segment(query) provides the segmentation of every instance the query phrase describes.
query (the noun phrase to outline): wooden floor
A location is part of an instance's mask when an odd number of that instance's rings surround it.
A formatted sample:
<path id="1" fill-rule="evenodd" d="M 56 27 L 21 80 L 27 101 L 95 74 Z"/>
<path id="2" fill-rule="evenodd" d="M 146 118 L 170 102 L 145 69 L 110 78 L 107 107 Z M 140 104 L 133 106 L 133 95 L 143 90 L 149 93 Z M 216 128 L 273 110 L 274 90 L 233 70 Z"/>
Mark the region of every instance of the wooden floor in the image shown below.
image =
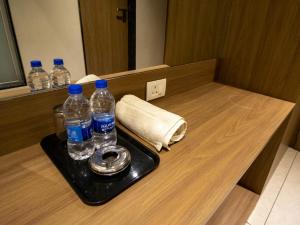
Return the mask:
<path id="1" fill-rule="evenodd" d="M 242 187 L 237 185 L 218 209 L 212 217 L 207 224 L 208 225 L 244 225 L 255 206 L 257 201 L 258 201 L 259 195 Z"/>

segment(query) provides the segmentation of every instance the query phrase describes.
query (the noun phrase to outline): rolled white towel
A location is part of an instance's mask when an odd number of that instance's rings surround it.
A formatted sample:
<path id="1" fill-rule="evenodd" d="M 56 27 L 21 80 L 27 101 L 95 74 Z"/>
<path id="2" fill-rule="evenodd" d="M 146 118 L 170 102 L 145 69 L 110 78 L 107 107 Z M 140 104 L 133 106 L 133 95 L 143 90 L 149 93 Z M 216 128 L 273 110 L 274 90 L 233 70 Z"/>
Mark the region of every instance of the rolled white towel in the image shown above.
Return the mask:
<path id="1" fill-rule="evenodd" d="M 81 84 L 90 82 L 95 81 L 100 79 L 99 77 L 93 74 L 92 74 L 85 76 L 76 82 L 76 84 Z"/>
<path id="2" fill-rule="evenodd" d="M 175 114 L 155 106 L 133 95 L 125 95 L 116 105 L 116 116 L 119 121 L 129 129 L 139 136 L 144 139 L 150 143 L 159 151 L 161 150 L 162 146 L 168 149 L 170 144 L 180 141 L 184 136 L 186 132 L 187 128 L 187 124 L 185 120 L 181 117 Z"/>

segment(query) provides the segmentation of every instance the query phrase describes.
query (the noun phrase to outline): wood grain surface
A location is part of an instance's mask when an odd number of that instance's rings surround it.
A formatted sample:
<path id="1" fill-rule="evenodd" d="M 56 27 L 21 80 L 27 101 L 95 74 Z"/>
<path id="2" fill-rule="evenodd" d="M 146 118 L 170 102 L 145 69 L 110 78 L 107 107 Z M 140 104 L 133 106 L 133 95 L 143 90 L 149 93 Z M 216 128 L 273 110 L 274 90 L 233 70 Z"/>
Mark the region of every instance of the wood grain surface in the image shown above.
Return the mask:
<path id="1" fill-rule="evenodd" d="M 284 143 L 286 144 L 293 143 L 291 144 L 295 143 L 295 145 L 293 145 L 296 149 L 300 150 L 300 96 L 299 96 L 294 109 L 289 123 L 287 129 L 284 139 Z M 298 145 L 296 144 L 299 143 Z"/>
<path id="2" fill-rule="evenodd" d="M 247 225 L 246 222 L 257 202 L 259 197 L 259 195 L 246 189 L 242 187 L 237 185 L 232 191 L 208 222 L 206 225 Z"/>
<path id="3" fill-rule="evenodd" d="M 223 10 L 221 10 L 224 1 L 216 0 L 204 1 L 206 0 L 168 0 L 168 11 L 166 32 L 165 55 L 164 59 L 166 64 L 171 66 L 185 64 L 189 62 L 193 62 L 210 58 L 214 58 L 218 56 L 218 44 L 223 36 L 217 35 L 220 29 L 219 25 L 222 17 Z"/>
<path id="4" fill-rule="evenodd" d="M 286 151 L 287 150 L 283 148 L 279 148 L 279 146 L 282 141 L 283 135 L 286 129 L 287 124 L 290 117 L 289 115 L 272 136 L 269 141 L 264 148 L 264 149 L 256 159 L 251 166 L 243 176 L 239 182 L 240 185 L 258 194 L 261 194 L 265 185 L 267 178 L 270 177 L 276 168 L 280 161 Z M 274 161 L 275 157 L 277 159 Z M 272 165 L 273 167 L 271 171 Z"/>
<path id="5" fill-rule="evenodd" d="M 252 91 L 295 102 L 300 94 L 300 4 L 298 0 L 277 1 L 263 0 L 255 2 L 248 0 L 214 0 L 210 1 L 200 0 L 169 0 L 165 57 L 165 63 L 171 66 L 183 64 L 210 58 L 220 58 L 218 81 Z"/>
<path id="6" fill-rule="evenodd" d="M 210 58 L 219 58 L 217 77 L 219 82 L 282 99 L 295 102 L 300 94 L 300 1 L 296 0 L 283 1 L 279 0 L 272 1 L 268 0 L 253 1 L 247 0 L 188 0 L 184 1 L 178 0 L 169 0 L 165 54 L 165 63 L 171 66 L 183 64 Z M 300 122 L 289 124 L 289 145 L 294 146 L 300 129 Z M 293 117 L 297 117 L 295 121 L 300 121 L 300 103 L 298 103 Z"/>
<path id="7" fill-rule="evenodd" d="M 224 18 L 224 26 L 222 26 L 224 38 L 224 42 L 220 45 L 218 57 L 221 58 L 218 76 L 219 81 L 242 88 L 265 94 L 271 96 L 295 102 L 300 94 L 300 25 L 300 2 L 297 0 L 277 1 L 262 0 L 257 2 L 246 0 L 242 0 L 234 1 L 230 0 L 231 5 L 224 9 L 228 12 Z"/>
<path id="8" fill-rule="evenodd" d="M 278 98 L 295 102 L 300 95 L 300 10 L 300 4 L 299 0 L 275 1 L 264 0 L 255 2 L 240 0 L 234 1 L 229 0 L 230 4 L 226 9 L 227 13 L 223 19 L 224 24 L 219 34 L 225 38 L 219 46 L 218 55 L 220 61 L 218 75 L 218 81 L 235 86 L 264 94 Z M 294 146 L 300 129 L 300 123 L 295 121 L 300 121 L 300 104 L 297 104 L 296 109 L 292 118 L 296 118 L 288 126 L 289 136 L 286 137 L 289 145 Z"/>
<path id="9" fill-rule="evenodd" d="M 81 21 L 86 67 L 88 74 L 97 74 L 97 75 L 114 73 L 128 70 L 128 12 L 127 15 L 127 22 L 124 23 L 116 18 L 117 14 L 117 8 L 128 9 L 128 5 L 127 0 L 79 0 L 79 6 Z"/>
<path id="10" fill-rule="evenodd" d="M 4 224 L 21 224 L 28 223 L 51 224 L 195 224 L 205 224 L 233 189 L 240 179 L 264 148 L 292 110 L 295 104 L 216 83 L 211 82 L 205 85 L 153 101 L 154 104 L 184 117 L 189 125 L 186 137 L 181 141 L 171 146 L 171 151 L 164 151 L 160 153 L 161 162 L 157 169 L 137 183 L 104 205 L 96 207 L 87 206 L 82 203 L 44 153 L 38 144 L 4 156 L 0 157 L 0 221 Z"/>
<path id="11" fill-rule="evenodd" d="M 0 99 L 0 155 L 2 155 L 39 142 L 44 137 L 48 134 L 55 132 L 54 128 L 52 108 L 57 104 L 61 104 L 67 99 L 67 90 L 64 88 L 36 94 L 30 94 L 19 97 Z M 212 81 L 215 73 L 216 59 L 203 61 L 174 67 L 167 67 L 139 72 L 140 71 L 123 73 L 117 77 L 113 76 L 109 78 L 109 89 L 113 94 L 117 100 L 125 94 L 133 94 L 145 100 L 146 82 L 163 78 L 167 78 L 166 96 L 170 96 L 183 91 L 203 85 Z M 89 97 L 95 91 L 94 83 L 83 84 L 84 94 Z"/>

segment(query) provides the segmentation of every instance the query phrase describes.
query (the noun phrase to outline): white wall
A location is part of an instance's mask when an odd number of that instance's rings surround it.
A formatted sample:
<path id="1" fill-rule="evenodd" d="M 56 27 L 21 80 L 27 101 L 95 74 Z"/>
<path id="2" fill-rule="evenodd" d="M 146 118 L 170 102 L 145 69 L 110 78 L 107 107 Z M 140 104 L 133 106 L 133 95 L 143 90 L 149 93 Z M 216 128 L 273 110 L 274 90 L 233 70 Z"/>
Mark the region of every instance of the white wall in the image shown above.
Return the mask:
<path id="1" fill-rule="evenodd" d="M 166 25 L 167 7 L 167 0 L 136 0 L 136 69 L 157 65 L 164 64 L 164 58 L 165 36 Z"/>
<path id="2" fill-rule="evenodd" d="M 10 7 L 15 31 L 22 61 L 26 76 L 30 69 L 30 61 L 33 59 L 41 59 L 45 70 L 49 71 L 52 67 L 53 63 L 53 58 L 60 57 L 64 59 L 65 66 L 68 68 L 72 76 L 72 80 L 77 80 L 86 75 L 80 23 L 78 4 L 78 0 L 9 0 Z"/>

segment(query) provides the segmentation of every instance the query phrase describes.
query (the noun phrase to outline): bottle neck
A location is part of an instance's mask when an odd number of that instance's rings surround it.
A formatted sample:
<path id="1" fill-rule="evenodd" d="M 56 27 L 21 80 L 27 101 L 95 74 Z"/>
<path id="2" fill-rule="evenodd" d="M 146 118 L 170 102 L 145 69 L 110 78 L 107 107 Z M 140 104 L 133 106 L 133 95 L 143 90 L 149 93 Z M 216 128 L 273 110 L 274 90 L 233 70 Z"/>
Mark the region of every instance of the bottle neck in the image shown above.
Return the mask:
<path id="1" fill-rule="evenodd" d="M 82 97 L 84 95 L 81 93 L 79 94 L 69 94 L 70 97 L 77 98 Z"/>
<path id="2" fill-rule="evenodd" d="M 42 67 L 32 67 L 32 70 L 38 70 L 42 69 Z"/>
<path id="3" fill-rule="evenodd" d="M 64 65 L 54 65 L 55 68 L 60 68 L 60 69 L 64 68 Z"/>
<path id="4" fill-rule="evenodd" d="M 106 90 L 107 90 L 107 87 L 103 88 L 96 88 L 96 90 L 101 90 L 99 91 Z"/>

